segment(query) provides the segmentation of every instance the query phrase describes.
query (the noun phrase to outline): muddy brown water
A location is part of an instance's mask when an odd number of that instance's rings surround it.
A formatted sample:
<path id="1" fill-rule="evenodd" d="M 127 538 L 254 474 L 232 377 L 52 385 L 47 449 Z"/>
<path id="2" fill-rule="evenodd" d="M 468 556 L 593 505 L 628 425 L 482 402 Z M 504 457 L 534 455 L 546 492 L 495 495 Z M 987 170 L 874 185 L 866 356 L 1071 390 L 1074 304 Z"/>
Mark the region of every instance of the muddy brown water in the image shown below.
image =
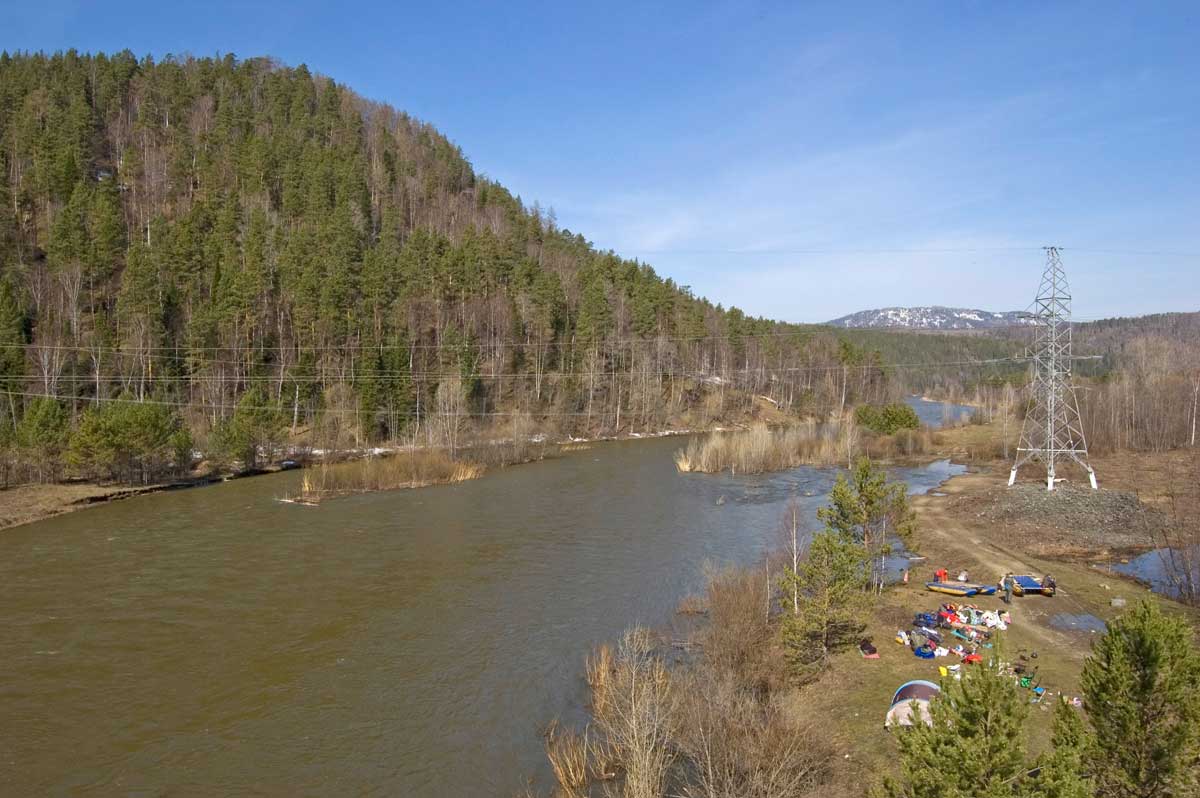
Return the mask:
<path id="1" fill-rule="evenodd" d="M 0 533 L 0 598 L 5 624 L 0 646 L 0 791 L 7 795 L 317 795 L 508 796 L 531 778 L 548 783 L 538 730 L 555 715 L 577 720 L 585 710 L 581 660 L 593 644 L 614 638 L 631 622 L 666 623 L 679 598 L 700 585 L 703 562 L 754 562 L 773 541 L 789 495 L 798 495 L 811 516 L 833 483 L 835 470 L 807 468 L 756 477 L 680 475 L 670 459 L 681 438 L 598 445 L 551 461 L 502 470 L 470 483 L 353 497 L 312 509 L 275 502 L 300 479 L 291 473 L 135 498 Z M 929 490 L 961 468 L 942 462 L 892 472 L 915 492 Z"/>

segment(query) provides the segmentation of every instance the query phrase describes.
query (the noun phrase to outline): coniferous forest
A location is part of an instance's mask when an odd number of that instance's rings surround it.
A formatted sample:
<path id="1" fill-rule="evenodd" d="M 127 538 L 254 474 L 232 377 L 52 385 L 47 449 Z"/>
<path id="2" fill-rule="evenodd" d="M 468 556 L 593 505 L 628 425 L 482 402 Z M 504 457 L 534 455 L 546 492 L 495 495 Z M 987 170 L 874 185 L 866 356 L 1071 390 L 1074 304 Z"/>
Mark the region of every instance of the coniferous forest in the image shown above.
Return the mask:
<path id="1" fill-rule="evenodd" d="M 67 462 L 78 472 L 143 479 L 185 462 L 190 452 L 254 461 L 287 441 L 347 447 L 406 440 L 453 446 L 475 433 L 615 434 L 706 422 L 749 412 L 759 395 L 787 413 L 823 414 L 853 401 L 884 399 L 889 389 L 878 355 L 830 332 L 758 319 L 707 301 L 642 264 L 593 247 L 583 236 L 558 227 L 553 215 L 478 173 L 460 150 L 434 128 L 323 77 L 264 58 L 138 58 L 129 52 L 91 55 L 0 54 L 0 446 L 6 453 L 6 478 L 53 478 Z"/>

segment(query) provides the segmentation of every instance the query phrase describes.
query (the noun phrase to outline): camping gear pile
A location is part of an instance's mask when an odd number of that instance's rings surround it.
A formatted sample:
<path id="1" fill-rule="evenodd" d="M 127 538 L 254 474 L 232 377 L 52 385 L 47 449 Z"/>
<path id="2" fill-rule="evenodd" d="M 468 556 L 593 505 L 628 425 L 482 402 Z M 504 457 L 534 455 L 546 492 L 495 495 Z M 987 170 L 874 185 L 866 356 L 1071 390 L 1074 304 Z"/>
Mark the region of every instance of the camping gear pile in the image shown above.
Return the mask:
<path id="1" fill-rule="evenodd" d="M 935 611 L 916 613 L 909 630 L 897 630 L 896 642 L 912 649 L 914 656 L 928 660 L 953 656 L 959 659 L 959 663 L 937 666 L 942 679 L 962 677 L 963 666 L 983 662 L 981 650 L 993 648 L 993 635 L 1007 630 L 1013 621 L 1009 611 L 982 608 L 974 604 L 962 602 L 946 602 Z M 894 695 L 885 720 L 885 728 L 913 725 L 918 722 L 933 725 L 928 703 L 942 691 L 932 682 L 917 680 L 902 684 Z M 925 583 L 928 590 L 961 598 L 996 594 L 999 586 L 970 583 L 966 571 L 959 572 L 953 582 L 946 568 L 935 571 L 933 581 Z M 1045 698 L 1053 694 L 1040 684 L 1036 667 L 1030 668 L 1029 659 L 1037 659 L 1037 652 L 1019 653 L 1017 662 L 1002 666 L 1022 690 L 1029 690 L 1031 704 L 1043 704 Z M 1036 593 L 1053 597 L 1056 590 L 1055 580 L 1048 575 L 1041 579 L 1028 575 L 1005 574 L 1013 594 L 1020 596 Z M 1062 695 L 1074 706 L 1082 706 L 1081 698 Z M 859 646 L 864 656 L 869 656 L 867 648 Z M 871 645 L 870 653 L 878 656 Z"/>
<path id="2" fill-rule="evenodd" d="M 974 605 L 945 603 L 935 612 L 922 612 L 914 616 L 911 630 L 897 630 L 896 641 L 912 649 L 915 656 L 924 659 L 933 659 L 938 657 L 957 656 L 964 664 L 972 664 L 983 661 L 978 649 L 991 647 L 991 638 L 995 631 L 1005 631 L 1011 623 L 1011 616 L 1006 612 L 1002 613 L 992 610 L 984 610 Z"/>

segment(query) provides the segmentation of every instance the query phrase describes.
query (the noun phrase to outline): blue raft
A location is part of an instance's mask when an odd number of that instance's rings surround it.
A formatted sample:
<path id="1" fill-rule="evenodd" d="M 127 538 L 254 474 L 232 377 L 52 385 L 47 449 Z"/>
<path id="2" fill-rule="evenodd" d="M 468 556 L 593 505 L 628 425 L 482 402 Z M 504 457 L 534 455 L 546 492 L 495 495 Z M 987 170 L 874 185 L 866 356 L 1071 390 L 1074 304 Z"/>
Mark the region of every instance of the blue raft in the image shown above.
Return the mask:
<path id="1" fill-rule="evenodd" d="M 1014 591 L 1019 597 L 1028 594 L 1041 594 L 1049 596 L 1053 596 L 1055 592 L 1055 588 L 1043 584 L 1042 580 L 1036 578 L 1030 575 L 1013 575 Z"/>

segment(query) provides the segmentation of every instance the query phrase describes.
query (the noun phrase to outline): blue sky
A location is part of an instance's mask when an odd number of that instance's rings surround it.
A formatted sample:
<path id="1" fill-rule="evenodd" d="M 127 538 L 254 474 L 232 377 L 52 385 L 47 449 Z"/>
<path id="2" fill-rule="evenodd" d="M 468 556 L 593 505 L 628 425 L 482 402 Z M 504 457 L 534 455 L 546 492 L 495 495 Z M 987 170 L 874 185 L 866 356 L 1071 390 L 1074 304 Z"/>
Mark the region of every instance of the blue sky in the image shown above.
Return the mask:
<path id="1" fill-rule="evenodd" d="M 1200 5 L 1193 3 L 921 3 L 837 4 L 755 3 L 341 3 L 12 3 L 3 3 L 0 47 L 7 49 L 131 50 L 160 57 L 168 53 L 268 55 L 311 68 L 433 123 L 462 147 L 475 166 L 530 202 L 553 208 L 560 224 L 626 256 L 638 257 L 696 292 L 755 314 L 796 321 L 820 321 L 859 309 L 889 305 L 941 304 L 1000 309 L 1025 308 L 1038 284 L 1044 244 L 1061 244 L 1079 318 L 1200 308 Z"/>

